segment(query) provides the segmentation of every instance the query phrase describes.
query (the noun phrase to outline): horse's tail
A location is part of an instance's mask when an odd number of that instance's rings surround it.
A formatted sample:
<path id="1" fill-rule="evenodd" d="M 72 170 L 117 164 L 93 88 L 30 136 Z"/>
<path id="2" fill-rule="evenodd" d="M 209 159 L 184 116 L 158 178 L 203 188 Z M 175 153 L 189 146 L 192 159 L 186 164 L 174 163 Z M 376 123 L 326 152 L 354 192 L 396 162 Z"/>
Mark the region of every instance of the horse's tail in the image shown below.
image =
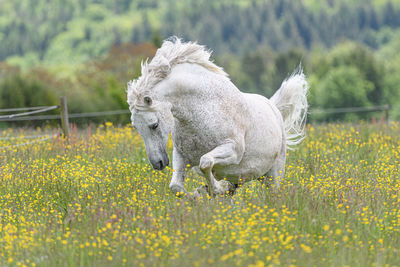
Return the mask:
<path id="1" fill-rule="evenodd" d="M 280 111 L 283 118 L 286 135 L 286 144 L 289 149 L 301 142 L 305 136 L 305 126 L 308 106 L 307 97 L 307 93 L 309 87 L 301 66 L 299 66 L 292 75 L 283 81 L 281 86 L 277 92 L 270 99 Z"/>

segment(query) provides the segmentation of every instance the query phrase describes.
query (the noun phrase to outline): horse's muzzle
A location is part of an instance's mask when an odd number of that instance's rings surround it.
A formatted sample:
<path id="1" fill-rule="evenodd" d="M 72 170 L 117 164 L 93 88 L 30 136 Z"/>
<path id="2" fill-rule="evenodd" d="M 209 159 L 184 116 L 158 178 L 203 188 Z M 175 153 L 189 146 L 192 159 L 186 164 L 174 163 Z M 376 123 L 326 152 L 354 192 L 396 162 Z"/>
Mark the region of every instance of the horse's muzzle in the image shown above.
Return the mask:
<path id="1" fill-rule="evenodd" d="M 153 160 L 151 162 L 153 168 L 157 170 L 162 170 L 167 166 L 169 165 L 169 159 L 167 154 L 165 152 L 162 157 L 161 159 Z"/>

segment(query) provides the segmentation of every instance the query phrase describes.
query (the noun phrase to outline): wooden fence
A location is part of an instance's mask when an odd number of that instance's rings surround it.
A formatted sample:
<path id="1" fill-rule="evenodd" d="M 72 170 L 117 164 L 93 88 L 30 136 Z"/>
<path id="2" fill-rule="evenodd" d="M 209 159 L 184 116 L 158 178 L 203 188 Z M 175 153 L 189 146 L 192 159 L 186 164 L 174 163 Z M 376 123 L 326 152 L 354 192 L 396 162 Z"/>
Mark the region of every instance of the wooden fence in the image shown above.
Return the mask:
<path id="1" fill-rule="evenodd" d="M 94 112 L 76 113 L 68 114 L 67 100 L 66 97 L 60 97 L 60 105 L 54 106 L 29 107 L 21 108 L 16 108 L 0 109 L 0 113 L 20 112 L 9 115 L 0 115 L 0 121 L 24 121 L 45 120 L 60 119 L 64 137 L 69 137 L 69 118 L 83 118 L 98 117 L 112 115 L 129 114 L 130 110 L 118 110 Z M 386 122 L 389 122 L 389 115 L 390 105 L 382 105 L 380 106 L 358 107 L 335 108 L 329 109 L 313 109 L 308 113 L 312 116 L 313 114 L 344 113 L 369 112 L 378 111 L 384 111 Z M 60 114 L 55 115 L 34 115 L 56 109 L 60 109 Z"/>

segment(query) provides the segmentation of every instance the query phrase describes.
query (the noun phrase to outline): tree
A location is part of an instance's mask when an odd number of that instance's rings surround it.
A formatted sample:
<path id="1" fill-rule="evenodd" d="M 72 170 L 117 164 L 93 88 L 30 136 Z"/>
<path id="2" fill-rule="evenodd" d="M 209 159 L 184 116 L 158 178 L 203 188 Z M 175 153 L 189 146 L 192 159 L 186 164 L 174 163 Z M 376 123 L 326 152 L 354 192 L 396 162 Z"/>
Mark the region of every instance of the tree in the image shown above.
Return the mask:
<path id="1" fill-rule="evenodd" d="M 260 53 L 260 51 L 256 51 L 258 52 L 248 53 L 243 57 L 242 62 L 242 67 L 243 71 L 247 74 L 250 79 L 253 86 L 250 86 L 253 88 L 249 88 L 246 90 L 249 90 L 253 92 L 257 92 L 261 87 L 261 77 L 265 70 L 265 65 L 263 61 L 263 57 Z"/>
<path id="2" fill-rule="evenodd" d="M 38 81 L 29 79 L 25 77 L 20 74 L 16 74 L 4 80 L 0 83 L 0 104 L 1 108 L 29 107 L 36 106 L 48 106 L 57 104 L 57 100 L 55 96 L 51 90 L 44 85 Z"/>
<path id="3" fill-rule="evenodd" d="M 366 96 L 373 90 L 374 86 L 370 81 L 364 79 L 363 74 L 356 67 L 348 66 L 340 66 L 330 70 L 320 82 L 319 86 L 316 90 L 315 95 L 315 100 L 318 106 L 324 109 L 348 107 L 358 107 L 369 106 L 372 104 Z M 358 118 L 365 115 L 358 115 L 342 113 L 340 114 L 327 114 L 321 117 L 329 120 L 348 119 L 356 117 Z"/>
<path id="4" fill-rule="evenodd" d="M 160 35 L 158 30 L 154 30 L 156 31 L 153 31 L 152 38 L 152 43 L 158 48 L 160 48 L 162 44 L 162 39 Z"/>

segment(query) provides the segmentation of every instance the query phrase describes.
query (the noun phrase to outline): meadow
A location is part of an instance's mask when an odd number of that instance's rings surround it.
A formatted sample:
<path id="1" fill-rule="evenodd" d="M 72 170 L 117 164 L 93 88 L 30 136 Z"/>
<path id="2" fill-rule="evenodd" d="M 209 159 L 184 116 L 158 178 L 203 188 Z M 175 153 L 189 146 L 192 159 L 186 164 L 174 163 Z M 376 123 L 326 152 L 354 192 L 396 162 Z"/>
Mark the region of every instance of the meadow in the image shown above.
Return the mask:
<path id="1" fill-rule="evenodd" d="M 328 124 L 307 127 L 307 137 L 297 150 L 289 151 L 286 167 L 286 176 L 279 189 L 267 188 L 257 181 L 244 184 L 233 197 L 202 198 L 196 201 L 171 195 L 168 186 L 173 169 L 167 167 L 163 172 L 155 172 L 148 164 L 142 140 L 130 127 L 116 127 L 110 123 L 73 132 L 68 141 L 60 137 L 19 147 L 7 147 L 27 141 L 17 137 L 32 135 L 54 134 L 58 130 L 49 128 L 35 129 L 7 129 L 0 133 L 0 266 L 281 266 L 369 266 L 400 265 L 400 166 L 400 124 L 393 122 L 389 125 L 351 124 Z M 190 171 L 185 186 L 191 191 L 206 181 Z"/>

